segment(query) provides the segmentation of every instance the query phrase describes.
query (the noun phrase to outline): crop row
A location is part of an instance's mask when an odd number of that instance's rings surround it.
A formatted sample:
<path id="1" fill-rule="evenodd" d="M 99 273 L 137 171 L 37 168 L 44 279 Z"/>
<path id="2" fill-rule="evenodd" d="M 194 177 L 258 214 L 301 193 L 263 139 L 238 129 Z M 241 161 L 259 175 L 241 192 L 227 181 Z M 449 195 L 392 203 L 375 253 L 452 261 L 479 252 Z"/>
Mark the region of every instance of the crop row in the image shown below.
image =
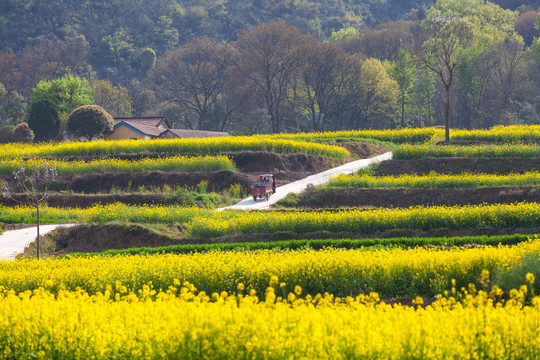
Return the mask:
<path id="1" fill-rule="evenodd" d="M 115 172 L 134 172 L 160 170 L 161 171 L 203 171 L 236 170 L 235 166 L 232 160 L 225 156 L 199 156 L 195 157 L 179 156 L 159 158 L 146 158 L 139 160 L 124 160 L 111 158 L 88 161 L 66 161 L 45 159 L 41 158 L 24 160 L 19 158 L 0 160 L 0 174 L 10 174 L 15 170 L 22 166 L 28 170 L 34 168 L 40 169 L 45 165 L 56 167 L 58 174 L 79 174 L 92 173 Z"/>
<path id="2" fill-rule="evenodd" d="M 409 143 L 410 144 L 414 144 L 430 142 L 437 138 L 442 137 L 445 132 L 441 129 L 431 127 L 429 128 L 411 128 L 384 130 L 359 130 L 341 131 L 327 132 L 307 133 L 285 134 L 280 134 L 272 135 L 272 138 L 283 139 L 306 140 L 311 141 L 320 139 L 331 140 L 341 138 L 363 138 L 374 139 L 399 144 Z"/>
<path id="3" fill-rule="evenodd" d="M 418 159 L 430 157 L 436 158 L 447 157 L 464 157 L 487 158 L 528 158 L 540 156 L 540 146 L 536 145 L 511 144 L 497 145 L 468 146 L 448 145 L 436 145 L 432 144 L 414 145 L 405 144 L 396 147 L 393 151 L 393 158 L 396 160 L 401 160 Z"/>
<path id="4" fill-rule="evenodd" d="M 142 255 L 157 254 L 188 254 L 196 252 L 224 251 L 269 250 L 279 251 L 284 250 L 297 250 L 306 249 L 321 250 L 327 248 L 352 249 L 365 249 L 369 247 L 374 249 L 398 247 L 439 246 L 444 247 L 470 245 L 512 245 L 529 240 L 529 235 L 515 234 L 513 235 L 486 236 L 440 237 L 410 237 L 388 238 L 350 239 L 317 239 L 283 240 L 256 242 L 226 243 L 172 245 L 156 247 L 140 247 L 124 249 L 112 249 L 97 253 L 73 253 L 65 256 L 69 257 L 90 256 Z"/>
<path id="5" fill-rule="evenodd" d="M 116 204 L 104 206 L 98 205 L 87 209 L 49 207 L 41 211 L 40 215 L 45 222 L 73 221 L 102 223 L 110 221 L 175 224 L 186 224 L 188 233 L 194 236 L 209 238 L 238 233 L 248 234 L 286 232 L 290 231 L 300 234 L 320 231 L 370 233 L 394 229 L 417 229 L 421 230 L 446 229 L 475 229 L 487 227 L 498 228 L 532 228 L 540 226 L 540 206 L 536 203 L 515 203 L 517 204 L 473 205 L 457 207 L 435 206 L 422 206 L 403 209 L 380 209 L 367 211 L 357 210 L 334 211 L 250 212 L 227 211 L 215 212 L 203 209 L 174 206 L 131 206 Z M 36 216 L 35 209 L 30 207 L 0 207 L 0 222 L 33 222 Z"/>
<path id="6" fill-rule="evenodd" d="M 303 289 L 288 295 L 286 301 L 276 301 L 280 288 L 269 287 L 263 302 L 252 296 L 197 293 L 189 283 L 180 288 L 178 281 L 165 293 L 156 293 L 148 287 L 142 291 L 144 300 L 156 296 L 156 301 L 141 301 L 127 293 L 118 301 L 110 302 L 108 294 L 91 296 L 83 292 L 61 292 L 57 297 L 43 290 L 20 295 L 8 294 L 0 298 L 0 357 L 4 359 L 89 359 L 93 358 L 122 359 L 335 359 L 534 359 L 540 352 L 538 325 L 540 318 L 540 305 L 521 307 L 519 291 L 503 306 L 496 306 L 481 292 L 476 293 L 461 305 L 453 297 L 440 299 L 427 308 L 386 305 L 378 302 L 377 294 L 339 299 L 329 295 L 297 300 Z"/>
<path id="7" fill-rule="evenodd" d="M 277 251 L 266 250 L 256 251 L 195 253 L 183 255 L 137 255 L 131 256 L 52 258 L 45 260 L 0 261 L 0 286 L 18 293 L 43 287 L 56 293 L 63 289 L 73 291 L 79 288 L 91 294 L 101 293 L 120 284 L 135 294 L 150 282 L 156 290 L 166 291 L 176 278 L 181 282 L 187 281 L 208 294 L 222 292 L 235 293 L 241 282 L 247 291 L 253 289 L 262 297 L 273 275 L 277 277 L 284 293 L 293 292 L 296 285 L 301 286 L 306 294 L 331 293 L 337 296 L 375 292 L 385 296 L 433 296 L 450 288 L 453 278 L 458 289 L 472 283 L 480 285 L 481 273 L 486 269 L 490 274 L 519 265 L 524 258 L 531 254 L 537 255 L 540 248 L 540 240 L 536 239 L 509 246 L 479 246 L 475 248 L 450 248 L 446 250 L 431 248 L 399 248 L 384 250 L 348 250 L 331 248 L 319 250 Z"/>
<path id="8" fill-rule="evenodd" d="M 540 125 L 518 125 L 502 126 L 495 126 L 490 129 L 466 130 L 451 130 L 451 140 L 487 141 L 494 142 L 508 143 L 531 142 L 536 142 L 540 141 Z"/>
<path id="9" fill-rule="evenodd" d="M 347 150 L 339 146 L 282 139 L 274 139 L 269 137 L 245 136 L 233 137 L 198 138 L 184 139 L 158 139 L 150 141 L 138 140 L 99 141 L 31 144 L 6 144 L 0 150 L 0 158 L 29 157 L 40 157 L 53 156 L 57 157 L 78 156 L 89 156 L 123 154 L 140 153 L 152 153 L 210 155 L 221 153 L 247 151 L 269 151 L 279 153 L 302 153 L 325 156 L 335 158 L 345 158 L 350 154 Z"/>
<path id="10" fill-rule="evenodd" d="M 340 175 L 330 181 L 327 186 L 331 188 L 426 188 L 430 189 L 437 188 L 472 188 L 487 187 L 510 186 L 525 186 L 540 185 L 540 172 L 534 171 L 521 174 L 511 174 L 507 175 L 467 173 L 457 174 L 441 174 L 433 172 L 427 175 L 404 174 L 397 176 L 374 176 L 361 174 L 357 175 Z"/>

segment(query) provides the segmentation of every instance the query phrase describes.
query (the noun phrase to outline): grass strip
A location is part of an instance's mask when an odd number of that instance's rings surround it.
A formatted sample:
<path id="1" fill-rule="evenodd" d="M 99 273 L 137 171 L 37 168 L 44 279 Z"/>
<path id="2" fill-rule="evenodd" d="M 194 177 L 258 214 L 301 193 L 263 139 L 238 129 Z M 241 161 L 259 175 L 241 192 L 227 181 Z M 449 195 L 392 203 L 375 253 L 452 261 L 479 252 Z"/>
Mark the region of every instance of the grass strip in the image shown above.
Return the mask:
<path id="1" fill-rule="evenodd" d="M 66 257 L 103 256 L 133 255 L 172 254 L 186 254 L 198 252 L 224 251 L 287 250 L 299 250 L 304 249 L 321 250 L 329 247 L 344 249 L 360 249 L 364 248 L 377 249 L 391 247 L 400 247 L 411 248 L 419 246 L 440 246 L 445 247 L 466 245 L 471 244 L 495 246 L 500 245 L 514 245 L 529 239 L 532 235 L 514 234 L 516 235 L 486 236 L 448 237 L 425 238 L 419 237 L 383 238 L 371 239 L 313 239 L 291 240 L 239 243 L 192 244 L 163 246 L 159 247 L 141 247 L 125 249 L 112 249 L 97 253 L 73 253 L 61 256 Z"/>

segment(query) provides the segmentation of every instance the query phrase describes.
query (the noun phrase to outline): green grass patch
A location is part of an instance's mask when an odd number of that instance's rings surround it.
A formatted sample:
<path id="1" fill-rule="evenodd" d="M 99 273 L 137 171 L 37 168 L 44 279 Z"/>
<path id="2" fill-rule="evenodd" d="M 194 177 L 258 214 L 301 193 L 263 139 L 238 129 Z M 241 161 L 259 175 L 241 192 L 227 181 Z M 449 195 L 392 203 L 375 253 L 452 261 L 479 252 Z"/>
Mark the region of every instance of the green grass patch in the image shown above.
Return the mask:
<path id="1" fill-rule="evenodd" d="M 61 256 L 63 257 L 98 256 L 137 255 L 166 254 L 186 254 L 198 252 L 226 251 L 285 250 L 299 250 L 306 249 L 319 250 L 331 247 L 345 249 L 364 249 L 368 250 L 398 247 L 409 248 L 425 246 L 451 247 L 469 245 L 488 245 L 492 246 L 503 245 L 513 245 L 529 240 L 533 235 L 517 235 L 487 236 L 449 237 L 437 237 L 433 238 L 421 237 L 382 238 L 372 239 L 314 239 L 270 241 L 260 242 L 236 243 L 198 244 L 173 245 L 160 247 L 141 247 L 117 250 L 108 250 L 97 253 L 74 253 Z"/>
<path id="2" fill-rule="evenodd" d="M 515 144 L 495 145 L 466 146 L 452 145 L 436 145 L 432 144 L 414 145 L 407 144 L 396 146 L 393 151 L 393 160 L 406 160 L 426 158 L 460 157 L 463 158 L 471 157 L 480 158 L 528 158 L 540 156 L 540 146 L 536 145 Z"/>

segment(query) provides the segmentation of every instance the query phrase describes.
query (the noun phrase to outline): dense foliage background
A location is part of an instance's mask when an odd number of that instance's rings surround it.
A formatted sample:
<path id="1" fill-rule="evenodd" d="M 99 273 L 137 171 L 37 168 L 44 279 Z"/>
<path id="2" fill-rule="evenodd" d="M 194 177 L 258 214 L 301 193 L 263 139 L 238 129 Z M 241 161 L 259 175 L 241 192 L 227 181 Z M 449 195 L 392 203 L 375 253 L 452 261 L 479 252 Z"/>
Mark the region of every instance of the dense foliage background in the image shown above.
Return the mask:
<path id="1" fill-rule="evenodd" d="M 370 0 L 282 0 L 278 1 L 258 0 L 235 1 L 231 0 L 72 0 L 5 0 L 0 3 L 0 117 L 1 123 L 15 125 L 27 119 L 27 106 L 39 81 L 56 81 L 68 73 L 88 80 L 94 94 L 93 101 L 115 116 L 164 114 L 179 127 L 224 130 L 242 133 L 355 128 L 379 128 L 443 124 L 443 89 L 436 74 L 414 63 L 414 49 L 407 45 L 411 36 L 429 28 L 429 22 L 435 15 L 466 19 L 473 26 L 474 43 L 459 53 L 451 91 L 451 126 L 468 128 L 483 127 L 501 123 L 540 123 L 540 100 L 538 96 L 540 52 L 536 25 L 540 1 L 497 0 L 493 2 L 445 0 L 434 1 Z M 271 94 L 260 91 L 264 86 L 258 82 L 264 74 L 255 75 L 257 61 L 249 49 L 264 45 L 263 37 L 269 34 L 278 38 L 283 51 L 276 57 L 291 59 L 291 49 L 309 42 L 312 51 L 295 60 L 298 64 L 282 70 L 278 85 L 272 84 Z M 176 79 L 177 88 L 171 88 L 164 82 L 176 69 L 183 69 Z M 214 77 L 201 80 L 193 68 L 203 64 L 199 73 L 212 73 Z M 209 82 L 217 86 L 203 94 Z"/>

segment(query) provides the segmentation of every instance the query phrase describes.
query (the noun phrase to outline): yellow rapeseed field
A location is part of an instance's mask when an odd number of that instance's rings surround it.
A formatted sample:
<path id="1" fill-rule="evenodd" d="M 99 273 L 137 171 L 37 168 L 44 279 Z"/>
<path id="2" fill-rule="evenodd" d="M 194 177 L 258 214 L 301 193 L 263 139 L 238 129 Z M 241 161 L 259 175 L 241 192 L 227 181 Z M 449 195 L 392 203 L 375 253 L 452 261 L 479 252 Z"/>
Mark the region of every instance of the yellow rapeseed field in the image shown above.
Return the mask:
<path id="1" fill-rule="evenodd" d="M 335 158 L 344 158 L 351 154 L 345 149 L 338 146 L 283 139 L 274 139 L 269 137 L 247 136 L 237 136 L 235 137 L 227 137 L 172 139 L 156 139 L 151 141 L 141 140 L 97 141 L 82 142 L 50 143 L 30 144 L 12 143 L 4 145 L 0 148 L 0 158 L 57 156 L 55 157 L 76 156 L 89 156 L 140 153 L 152 153 L 210 155 L 227 152 L 250 151 L 270 151 L 280 153 L 304 153 Z"/>
<path id="2" fill-rule="evenodd" d="M 94 295 L 79 291 L 72 292 L 60 291 L 56 296 L 43 289 L 17 294 L 5 290 L 0 297 L 0 357 L 6 359 L 73 359 L 325 359 L 536 359 L 540 353 L 538 326 L 540 322 L 540 298 L 533 299 L 532 306 L 521 306 L 526 287 L 515 291 L 509 301 L 495 304 L 492 299 L 498 292 L 471 292 L 459 303 L 455 297 L 441 298 L 425 308 L 380 304 L 377 293 L 339 298 L 329 294 L 303 297 L 303 289 L 299 286 L 284 299 L 278 298 L 279 283 L 265 289 L 265 301 L 259 301 L 252 290 L 250 295 L 200 292 L 192 285 L 175 280 L 166 292 L 157 292 L 147 285 L 137 295 L 122 288 Z"/>
<path id="3" fill-rule="evenodd" d="M 396 176 L 347 175 L 340 175 L 330 181 L 327 186 L 331 188 L 471 188 L 505 186 L 517 186 L 540 185 L 540 172 L 534 171 L 521 174 L 510 174 L 506 175 L 475 173 L 445 174 L 441 174 L 433 172 L 427 175 L 403 174 Z"/>
<path id="4" fill-rule="evenodd" d="M 356 209 L 340 211 L 312 211 L 257 212 L 229 211 L 215 212 L 205 209 L 175 206 L 128 206 L 120 203 L 106 206 L 98 205 L 86 209 L 49 207 L 41 210 L 40 215 L 44 222 L 53 221 L 105 222 L 110 221 L 175 224 L 186 224 L 188 233 L 195 236 L 207 238 L 236 233 L 274 233 L 280 231 L 292 231 L 300 234 L 319 231 L 371 233 L 391 229 L 414 229 L 427 230 L 444 228 L 449 229 L 474 229 L 486 227 L 499 228 L 531 228 L 540 226 L 540 206 L 536 203 L 524 203 L 511 204 L 477 205 L 451 207 L 443 206 L 422 206 L 400 209 L 380 209 L 365 211 Z M 34 208 L 22 206 L 12 207 L 0 206 L 0 220 L 16 219 L 20 222 L 34 221 L 36 214 Z"/>
<path id="5" fill-rule="evenodd" d="M 511 246 L 442 249 L 426 248 L 375 250 L 348 250 L 329 248 L 323 250 L 279 251 L 266 250 L 237 252 L 221 252 L 217 251 L 179 255 L 169 254 L 104 257 L 51 258 L 44 261 L 34 260 L 0 261 L 0 286 L 18 293 L 43 287 L 54 292 L 65 290 L 74 291 L 79 288 L 91 294 L 122 286 L 128 291 L 137 292 L 150 283 L 158 290 L 166 290 L 174 279 L 191 282 L 199 289 L 208 293 L 225 291 L 229 293 L 236 292 L 241 282 L 247 292 L 252 289 L 262 296 L 272 276 L 277 276 L 282 284 L 279 295 L 284 296 L 298 285 L 311 295 L 328 292 L 338 296 L 344 296 L 375 291 L 385 296 L 401 296 L 434 295 L 450 288 L 450 281 L 455 278 L 458 288 L 474 282 L 478 285 L 481 272 L 485 269 L 491 272 L 500 268 L 504 269 L 514 266 L 526 255 L 540 252 L 540 240 L 536 239 Z"/>
<path id="6" fill-rule="evenodd" d="M 283 139 L 295 139 L 300 140 L 305 139 L 310 140 L 344 138 L 364 138 L 373 139 L 390 142 L 398 144 L 410 143 L 411 144 L 431 142 L 435 139 L 440 138 L 444 135 L 444 129 L 429 127 L 427 128 L 410 128 L 398 129 L 376 130 L 348 130 L 329 132 L 303 133 L 287 134 L 278 134 L 272 135 L 272 138 Z"/>
<path id="7" fill-rule="evenodd" d="M 52 166 L 56 168 L 58 174 L 77 174 L 111 172 L 128 172 L 151 171 L 157 170 L 166 171 L 202 171 L 235 170 L 235 166 L 232 160 L 225 156 L 198 156 L 194 157 L 180 156 L 157 158 L 145 158 L 138 160 L 126 160 L 110 158 L 106 159 L 99 159 L 88 161 L 65 161 L 40 158 L 24 160 L 19 158 L 9 159 L 0 159 L 0 174 L 10 174 L 22 166 L 29 170 L 33 168 L 43 168 L 44 165 Z"/>
<path id="8" fill-rule="evenodd" d="M 488 129 L 466 130 L 451 130 L 451 140 L 464 140 L 485 141 L 505 143 L 536 142 L 540 140 L 540 125 L 513 125 L 505 126 L 499 125 Z"/>
<path id="9" fill-rule="evenodd" d="M 540 146 L 534 144 L 530 145 L 522 144 L 506 144 L 500 145 L 496 144 L 476 146 L 442 145 L 428 144 L 417 145 L 405 144 L 397 146 L 393 151 L 393 158 L 397 160 L 418 159 L 432 157 L 436 158 L 445 157 L 464 157 L 487 158 L 528 158 L 540 156 Z"/>

